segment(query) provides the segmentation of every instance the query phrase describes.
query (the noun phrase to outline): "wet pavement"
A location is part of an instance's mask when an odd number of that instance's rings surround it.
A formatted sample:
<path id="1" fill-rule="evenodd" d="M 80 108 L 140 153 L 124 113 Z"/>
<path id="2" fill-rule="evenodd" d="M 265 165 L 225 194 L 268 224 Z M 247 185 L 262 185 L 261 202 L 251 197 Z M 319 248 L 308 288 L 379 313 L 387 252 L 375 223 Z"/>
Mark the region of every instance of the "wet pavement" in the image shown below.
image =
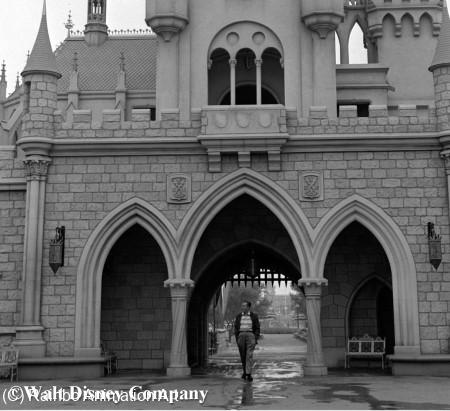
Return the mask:
<path id="1" fill-rule="evenodd" d="M 52 382 L 20 382 L 20 386 L 37 384 L 49 389 L 53 384 L 67 389 L 75 385 L 100 390 L 104 389 L 129 391 L 132 386 L 142 387 L 141 391 L 174 390 L 208 390 L 206 401 L 202 404 L 197 400 L 169 403 L 163 400 L 150 402 L 135 402 L 127 401 L 112 403 L 83 401 L 73 402 L 31 402 L 2 404 L 0 408 L 17 409 L 199 409 L 224 409 L 228 410 L 265 409 L 367 409 L 372 410 L 405 409 L 450 409 L 450 378 L 414 377 L 394 377 L 377 370 L 332 370 L 327 377 L 302 377 L 303 370 L 301 361 L 261 358 L 256 360 L 254 375 L 255 379 L 252 383 L 241 380 L 241 368 L 237 359 L 214 359 L 206 373 L 182 379 L 174 379 L 161 375 L 142 373 L 123 372 L 112 376 L 86 381 L 69 380 Z M 0 393 L 7 391 L 13 384 L 1 381 L 0 386 Z"/>

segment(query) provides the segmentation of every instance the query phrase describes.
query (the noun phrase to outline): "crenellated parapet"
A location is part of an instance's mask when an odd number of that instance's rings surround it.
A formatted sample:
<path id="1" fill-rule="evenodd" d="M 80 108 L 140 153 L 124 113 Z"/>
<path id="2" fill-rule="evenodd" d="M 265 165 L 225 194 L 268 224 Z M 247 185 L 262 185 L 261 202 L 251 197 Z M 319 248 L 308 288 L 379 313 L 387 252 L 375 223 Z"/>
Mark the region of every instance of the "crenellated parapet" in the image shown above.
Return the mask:
<path id="1" fill-rule="evenodd" d="M 200 112 L 193 112 L 189 121 L 180 120 L 180 114 L 176 111 L 166 111 L 161 114 L 161 120 L 155 121 L 151 121 L 151 115 L 150 110 L 142 109 L 133 109 L 131 113 L 131 121 L 123 121 L 122 112 L 120 109 L 108 109 L 102 111 L 101 122 L 93 121 L 92 110 L 73 110 L 72 118 L 68 121 L 60 110 L 55 113 L 56 120 L 55 125 L 55 139 L 67 139 L 114 138 L 127 138 L 164 137 L 190 137 L 199 135 L 201 127 L 201 117 Z"/>
<path id="2" fill-rule="evenodd" d="M 373 0 L 368 2 L 367 11 L 367 17 L 370 36 L 376 38 L 383 36 L 383 26 L 387 18 L 393 20 L 395 37 L 401 37 L 403 34 L 403 30 L 406 18 L 412 20 L 414 37 L 420 36 L 424 24 L 426 24 L 426 19 L 432 26 L 432 35 L 438 37 L 442 18 L 442 0 L 432 0 L 425 2 L 421 0 L 412 0 L 407 2 L 400 0 L 393 0 L 388 2 L 383 0 Z"/>

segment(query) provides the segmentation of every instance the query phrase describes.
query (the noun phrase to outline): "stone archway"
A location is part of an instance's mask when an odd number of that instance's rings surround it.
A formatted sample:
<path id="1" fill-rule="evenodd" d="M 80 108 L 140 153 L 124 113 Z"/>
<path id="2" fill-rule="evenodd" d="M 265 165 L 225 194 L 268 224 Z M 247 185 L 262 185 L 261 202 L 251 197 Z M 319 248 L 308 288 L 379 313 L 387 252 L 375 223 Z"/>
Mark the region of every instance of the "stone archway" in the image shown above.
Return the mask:
<path id="1" fill-rule="evenodd" d="M 202 368 L 207 365 L 207 314 L 211 299 L 224 284 L 231 286 L 230 278 L 248 269 L 251 256 L 255 259 L 255 266 L 264 271 L 269 268 L 280 274 L 290 282 L 297 283 L 301 276 L 296 251 L 288 234 L 276 216 L 262 204 L 250 196 L 244 194 L 227 205 L 209 224 L 200 241 L 196 251 L 191 273 L 191 277 L 195 284 L 189 304 L 188 325 L 188 337 L 189 365 Z M 232 321 L 237 312 L 228 311 L 227 321 Z M 240 292 L 235 288 L 230 288 L 233 295 Z M 269 288 L 274 284 L 269 282 Z"/>
<path id="2" fill-rule="evenodd" d="M 155 240 L 159 246 L 165 259 L 169 279 L 175 278 L 176 237 L 174 228 L 162 213 L 140 198 L 133 198 L 116 208 L 98 225 L 89 238 L 83 250 L 78 267 L 77 278 L 75 333 L 75 357 L 95 357 L 100 355 L 100 330 L 102 275 L 105 262 L 112 247 L 123 234 L 133 226 L 138 225 L 145 229 Z"/>
<path id="3" fill-rule="evenodd" d="M 180 277 L 190 278 L 194 255 L 200 240 L 207 227 L 217 214 L 230 203 L 243 195 L 247 195 L 253 198 L 269 209 L 277 218 L 286 230 L 296 251 L 301 272 L 307 275 L 311 272 L 312 229 L 308 220 L 299 206 L 291 196 L 272 180 L 250 169 L 240 169 L 224 178 L 212 186 L 200 197 L 189 211 L 179 228 L 180 236 L 180 249 L 178 270 L 180 270 Z"/>
<path id="4" fill-rule="evenodd" d="M 335 240 L 342 230 L 353 222 L 358 222 L 372 233 L 381 245 L 388 259 L 392 275 L 392 285 L 394 309 L 395 339 L 396 344 L 395 349 L 395 354 L 420 354 L 420 349 L 416 269 L 413 257 L 407 241 L 397 224 L 380 208 L 371 202 L 359 196 L 355 195 L 343 201 L 327 213 L 316 228 L 313 254 L 317 272 L 323 273 L 326 259 L 330 249 Z"/>

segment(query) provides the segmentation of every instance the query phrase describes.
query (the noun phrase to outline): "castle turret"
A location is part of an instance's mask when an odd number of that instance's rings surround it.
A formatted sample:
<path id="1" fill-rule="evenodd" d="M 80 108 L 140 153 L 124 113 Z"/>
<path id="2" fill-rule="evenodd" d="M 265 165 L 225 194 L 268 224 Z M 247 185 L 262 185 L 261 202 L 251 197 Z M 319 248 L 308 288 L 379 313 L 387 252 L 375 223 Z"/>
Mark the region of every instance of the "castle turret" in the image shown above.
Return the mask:
<path id="1" fill-rule="evenodd" d="M 427 74 L 428 65 L 433 56 L 439 32 L 442 13 L 442 0 L 430 0 L 426 2 L 419 0 L 404 1 L 400 0 L 393 0 L 389 2 L 382 0 L 372 0 L 367 4 L 368 28 L 368 36 L 377 49 L 378 63 L 390 67 L 388 78 L 389 83 L 395 88 L 395 92 L 390 93 L 390 105 L 409 104 L 429 105 L 433 103 L 433 87 L 432 78 Z M 417 56 L 421 56 L 420 60 Z"/>
<path id="2" fill-rule="evenodd" d="M 188 0 L 147 0 L 146 22 L 159 37 L 157 79 L 156 101 L 157 109 L 157 117 L 160 118 L 162 110 L 179 110 L 179 35 L 185 28 L 189 22 L 188 11 Z"/>
<path id="3" fill-rule="evenodd" d="M 313 100 L 315 106 L 323 106 L 327 107 L 328 113 L 331 117 L 336 117 L 336 103 L 337 99 L 336 90 L 335 45 L 335 38 L 334 33 L 338 26 L 344 18 L 344 3 L 341 1 L 329 0 L 303 0 L 302 5 L 302 19 L 305 24 L 313 33 L 313 51 L 314 95 Z"/>
<path id="4" fill-rule="evenodd" d="M 51 139 L 54 134 L 54 114 L 57 104 L 57 81 L 61 76 L 58 70 L 55 56 L 52 50 L 47 27 L 46 4 L 44 0 L 43 12 L 40 27 L 34 46 L 22 75 L 24 88 L 24 111 L 22 135 L 17 144 L 25 153 L 25 171 L 27 183 L 24 254 L 22 284 L 23 289 L 21 314 L 19 324 L 16 329 L 16 339 L 15 344 L 20 350 L 22 357 L 43 357 L 45 353 L 45 343 L 43 339 L 43 328 L 40 322 L 41 273 L 43 264 L 43 246 L 44 202 L 46 187 L 47 170 L 51 160 L 49 154 L 51 146 Z"/>
<path id="5" fill-rule="evenodd" d="M 107 40 L 108 36 L 108 28 L 106 22 L 106 12 L 107 0 L 88 0 L 88 21 L 85 27 L 85 40 L 89 46 L 100 46 Z"/>
<path id="6" fill-rule="evenodd" d="M 431 65 L 428 69 L 433 73 L 436 113 L 439 130 L 450 130 L 450 46 L 450 20 L 447 8 L 444 8 L 440 34 L 434 57 Z"/>

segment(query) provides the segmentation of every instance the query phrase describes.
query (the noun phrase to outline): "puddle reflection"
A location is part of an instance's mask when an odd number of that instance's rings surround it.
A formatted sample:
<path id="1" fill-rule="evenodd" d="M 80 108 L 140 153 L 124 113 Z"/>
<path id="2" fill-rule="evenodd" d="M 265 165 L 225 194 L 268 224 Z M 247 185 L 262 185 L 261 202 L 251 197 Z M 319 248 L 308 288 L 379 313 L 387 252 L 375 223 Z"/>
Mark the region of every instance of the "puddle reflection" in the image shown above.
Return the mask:
<path id="1" fill-rule="evenodd" d="M 254 404 L 254 400 L 253 387 L 252 383 L 246 383 L 243 385 L 242 392 L 241 405 L 252 405 Z"/>

